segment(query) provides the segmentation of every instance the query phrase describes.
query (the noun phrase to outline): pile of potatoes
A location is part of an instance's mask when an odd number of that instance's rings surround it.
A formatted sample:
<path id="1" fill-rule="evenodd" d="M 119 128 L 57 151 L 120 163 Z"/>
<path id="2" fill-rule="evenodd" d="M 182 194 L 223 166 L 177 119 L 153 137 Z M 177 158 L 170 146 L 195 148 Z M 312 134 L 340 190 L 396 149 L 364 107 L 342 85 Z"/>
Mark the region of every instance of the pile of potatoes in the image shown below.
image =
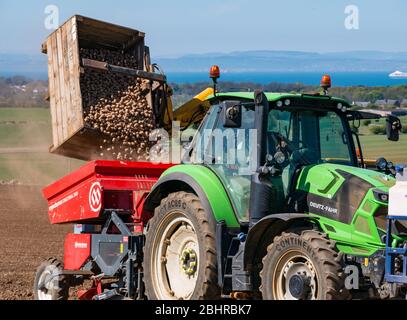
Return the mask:
<path id="1" fill-rule="evenodd" d="M 87 69 L 81 77 L 81 87 L 84 109 L 84 120 L 88 126 L 100 131 L 103 135 L 103 143 L 100 147 L 100 158 L 107 159 L 142 161 L 148 161 L 150 148 L 152 144 L 149 140 L 149 135 L 155 127 L 154 123 L 153 112 L 146 99 L 148 93 L 147 84 L 144 80 L 118 73 L 98 71 Z M 130 55 L 104 49 L 81 49 L 81 57 L 105 62 L 124 67 L 137 68 L 137 60 Z"/>

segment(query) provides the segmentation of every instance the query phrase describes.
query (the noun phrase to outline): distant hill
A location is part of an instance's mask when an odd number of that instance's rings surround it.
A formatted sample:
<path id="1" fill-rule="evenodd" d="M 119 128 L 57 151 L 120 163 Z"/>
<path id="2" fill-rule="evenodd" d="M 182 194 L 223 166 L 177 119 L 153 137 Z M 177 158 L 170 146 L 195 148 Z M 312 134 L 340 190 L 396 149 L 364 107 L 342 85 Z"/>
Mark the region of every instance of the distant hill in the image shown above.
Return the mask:
<path id="1" fill-rule="evenodd" d="M 395 70 L 407 70 L 407 52 L 393 53 L 370 51 L 341 52 L 327 53 L 300 52 L 292 51 L 244 51 L 246 52 L 216 53 L 186 55 L 174 58 L 159 57 L 154 60 L 168 72 L 206 72 L 209 66 L 213 64 L 221 65 L 223 70 L 238 72 L 285 72 L 289 71 L 304 72 L 317 72 L 321 71 L 336 72 L 352 71 L 363 72 L 374 72 L 383 71 L 387 72 Z"/>
<path id="2" fill-rule="evenodd" d="M 290 71 L 301 72 L 345 72 L 349 71 L 358 72 L 391 72 L 395 70 L 407 71 L 407 52 L 398 52 L 360 51 L 324 53 L 288 51 L 238 51 L 240 52 L 220 53 L 189 54 L 177 57 L 153 57 L 153 61 L 161 65 L 166 72 L 207 72 L 209 66 L 213 64 L 219 64 L 224 71 L 237 72 L 286 72 Z M 40 54 L 29 55 L 23 54 L 0 54 L 0 76 L 6 76 L 21 75 L 38 79 L 47 79 L 47 62 L 46 55 Z"/>

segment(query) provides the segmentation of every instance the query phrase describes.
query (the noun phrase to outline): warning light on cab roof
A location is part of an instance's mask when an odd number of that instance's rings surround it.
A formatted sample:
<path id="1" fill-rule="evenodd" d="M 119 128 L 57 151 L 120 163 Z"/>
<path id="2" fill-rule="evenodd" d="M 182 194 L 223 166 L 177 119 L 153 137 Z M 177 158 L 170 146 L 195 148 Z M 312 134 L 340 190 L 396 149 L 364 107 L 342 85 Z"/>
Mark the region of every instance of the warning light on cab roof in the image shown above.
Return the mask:
<path id="1" fill-rule="evenodd" d="M 219 66 L 215 65 L 213 65 L 210 69 L 210 78 L 212 78 L 214 80 L 220 78 L 220 70 Z"/>
<path id="2" fill-rule="evenodd" d="M 330 87 L 331 89 L 331 79 L 330 75 L 326 75 L 328 74 L 324 75 L 323 74 L 320 85 L 324 90 L 325 91 L 327 91 Z"/>

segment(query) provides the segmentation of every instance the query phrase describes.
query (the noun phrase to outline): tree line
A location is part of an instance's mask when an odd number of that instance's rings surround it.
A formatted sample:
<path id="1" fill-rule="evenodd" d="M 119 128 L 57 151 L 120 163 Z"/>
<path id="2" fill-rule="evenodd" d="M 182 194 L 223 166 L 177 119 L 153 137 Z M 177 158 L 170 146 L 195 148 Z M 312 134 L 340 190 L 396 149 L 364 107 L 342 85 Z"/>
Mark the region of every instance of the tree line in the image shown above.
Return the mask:
<path id="1" fill-rule="evenodd" d="M 0 107 L 47 107 L 49 103 L 44 100 L 48 89 L 48 85 L 47 81 L 41 80 L 32 80 L 28 78 L 19 76 L 7 78 L 0 76 Z M 373 103 L 378 100 L 389 99 L 400 100 L 407 99 L 407 83 L 406 85 L 386 86 L 379 86 L 375 87 L 363 86 L 334 87 L 329 90 L 330 95 L 346 99 L 351 102 L 358 101 Z M 274 82 L 267 84 L 260 84 L 252 82 L 219 82 L 219 90 L 224 92 L 243 91 L 252 91 L 259 89 L 268 92 L 286 92 L 290 93 L 311 92 L 316 92 L 321 90 L 318 86 L 305 85 L 301 83 L 280 83 Z M 200 92 L 212 84 L 209 82 L 201 82 L 199 83 L 187 83 L 183 84 L 175 83 L 170 84 L 173 90 L 173 99 L 175 107 L 187 101 Z"/>
<path id="2" fill-rule="evenodd" d="M 401 100 L 407 98 L 407 83 L 406 85 L 386 86 L 375 86 L 377 87 L 361 86 L 334 87 L 329 90 L 329 94 L 341 98 L 345 99 L 351 102 L 358 101 L 373 103 L 378 100 L 387 99 Z M 234 91 L 252 91 L 259 89 L 268 92 L 286 92 L 290 93 L 311 92 L 315 92 L 320 91 L 319 86 L 305 85 L 301 83 L 280 83 L 274 82 L 267 84 L 259 84 L 251 82 L 241 82 L 237 83 L 233 82 L 220 82 L 219 85 L 220 90 L 225 92 Z M 191 97 L 208 87 L 210 83 L 191 83 L 189 84 L 171 84 L 175 95 L 186 96 Z"/>

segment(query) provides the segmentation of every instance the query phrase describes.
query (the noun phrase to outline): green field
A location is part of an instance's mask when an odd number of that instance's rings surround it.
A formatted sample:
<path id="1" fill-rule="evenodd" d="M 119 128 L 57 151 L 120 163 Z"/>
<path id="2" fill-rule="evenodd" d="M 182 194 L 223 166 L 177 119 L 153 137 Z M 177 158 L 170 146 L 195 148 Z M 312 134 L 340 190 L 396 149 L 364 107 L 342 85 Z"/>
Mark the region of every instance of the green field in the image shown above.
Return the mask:
<path id="1" fill-rule="evenodd" d="M 81 161 L 66 158 L 48 153 L 48 149 L 51 144 L 52 139 L 51 134 L 51 123 L 49 110 L 42 108 L 0 108 L 0 180 L 6 181 L 15 180 L 23 183 L 30 184 L 46 185 L 59 178 L 81 165 Z"/>
<path id="2" fill-rule="evenodd" d="M 41 146 L 49 146 L 51 139 L 51 132 L 49 111 L 45 109 L 0 109 L 0 148 L 14 147 Z"/>
<path id="3" fill-rule="evenodd" d="M 66 158 L 48 153 L 48 149 L 51 144 L 51 127 L 49 110 L 40 108 L 0 108 L 0 180 L 16 180 L 24 183 L 45 185 L 63 176 L 83 164 L 82 161 Z M 371 135 L 366 126 L 361 126 L 359 131 L 362 135 L 360 136 L 365 158 L 376 159 L 381 156 L 396 163 L 407 163 L 407 135 L 402 135 L 399 142 L 391 142 L 387 140 L 385 135 Z"/>
<path id="4" fill-rule="evenodd" d="M 385 135 L 373 135 L 370 131 L 368 126 L 361 124 L 358 130 L 364 153 L 365 158 L 372 159 L 376 159 L 379 157 L 383 157 L 396 163 L 407 163 L 407 135 L 405 134 L 400 136 L 400 140 L 397 142 L 388 141 Z M 372 120 L 371 125 L 380 125 L 384 126 L 386 124 L 385 119 Z M 404 127 L 407 126 L 407 117 L 400 117 L 401 120 Z"/>
<path id="5" fill-rule="evenodd" d="M 388 141 L 385 135 L 368 135 L 360 136 L 360 138 L 365 158 L 374 160 L 380 157 L 385 157 L 386 159 L 395 163 L 407 163 L 407 135 L 405 134 L 400 136 L 400 140 L 397 142 Z"/>
<path id="6" fill-rule="evenodd" d="M 43 121 L 50 122 L 50 114 L 49 109 L 45 108 L 0 108 L 0 121 L 25 121 L 29 120 L 33 122 L 39 122 Z"/>

